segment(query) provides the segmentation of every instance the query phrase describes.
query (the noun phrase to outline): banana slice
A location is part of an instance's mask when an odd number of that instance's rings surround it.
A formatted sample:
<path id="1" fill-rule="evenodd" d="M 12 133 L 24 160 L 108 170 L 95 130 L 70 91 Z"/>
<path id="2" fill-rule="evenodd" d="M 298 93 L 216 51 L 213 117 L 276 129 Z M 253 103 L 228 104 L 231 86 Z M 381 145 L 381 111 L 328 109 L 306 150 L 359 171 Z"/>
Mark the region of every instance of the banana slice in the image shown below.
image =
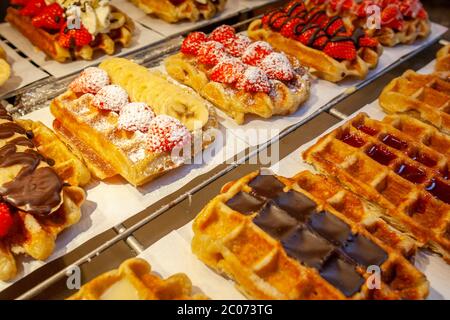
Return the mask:
<path id="1" fill-rule="evenodd" d="M 9 78 L 11 74 L 11 72 L 10 65 L 4 59 L 0 59 L 0 86 L 4 84 Z"/>
<path id="2" fill-rule="evenodd" d="M 128 60 L 121 58 L 110 58 L 101 63 L 100 67 L 108 73 L 112 82 L 121 86 L 127 91 L 132 102 L 145 102 L 154 109 L 157 114 L 166 114 L 178 119 L 191 131 L 199 129 L 205 126 L 209 119 L 209 111 L 205 101 L 200 97 L 187 91 L 179 86 L 168 81 L 166 77 L 159 72 L 151 72 L 146 68 Z"/>

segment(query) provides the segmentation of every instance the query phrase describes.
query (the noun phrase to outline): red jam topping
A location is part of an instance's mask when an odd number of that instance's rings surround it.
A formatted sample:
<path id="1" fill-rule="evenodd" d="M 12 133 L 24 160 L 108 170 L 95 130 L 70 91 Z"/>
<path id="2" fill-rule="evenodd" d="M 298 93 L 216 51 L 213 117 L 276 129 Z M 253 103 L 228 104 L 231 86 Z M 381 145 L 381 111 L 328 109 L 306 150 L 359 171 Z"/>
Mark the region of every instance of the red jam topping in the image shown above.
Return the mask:
<path id="1" fill-rule="evenodd" d="M 436 166 L 437 162 L 434 159 L 423 153 L 418 152 L 412 156 L 410 158 L 421 163 L 427 166 L 428 167 L 432 167 Z"/>
<path id="2" fill-rule="evenodd" d="M 423 183 L 426 179 L 426 172 L 423 170 L 419 168 L 405 164 L 401 164 L 396 170 L 395 172 L 402 177 L 416 184 L 418 184 Z"/>
<path id="3" fill-rule="evenodd" d="M 388 134 L 382 138 L 382 142 L 387 145 L 392 147 L 398 150 L 402 150 L 407 148 L 408 146 L 408 144 L 400 139 L 392 135 Z"/>
<path id="4" fill-rule="evenodd" d="M 371 136 L 373 136 L 379 131 L 375 129 L 367 126 L 363 124 L 354 124 L 354 127 L 363 132 Z"/>
<path id="5" fill-rule="evenodd" d="M 366 154 L 373 159 L 381 164 L 386 165 L 387 165 L 393 160 L 397 157 L 392 153 L 383 147 L 378 145 L 374 145 L 366 151 Z"/>
<path id="6" fill-rule="evenodd" d="M 450 204 L 450 186 L 448 183 L 435 178 L 436 179 L 432 179 L 431 183 L 427 186 L 426 190 L 428 191 L 434 196 L 440 200 L 448 204 Z"/>
<path id="7" fill-rule="evenodd" d="M 365 141 L 360 137 L 354 134 L 347 132 L 341 138 L 341 140 L 345 143 L 354 147 L 359 148 L 365 144 Z"/>

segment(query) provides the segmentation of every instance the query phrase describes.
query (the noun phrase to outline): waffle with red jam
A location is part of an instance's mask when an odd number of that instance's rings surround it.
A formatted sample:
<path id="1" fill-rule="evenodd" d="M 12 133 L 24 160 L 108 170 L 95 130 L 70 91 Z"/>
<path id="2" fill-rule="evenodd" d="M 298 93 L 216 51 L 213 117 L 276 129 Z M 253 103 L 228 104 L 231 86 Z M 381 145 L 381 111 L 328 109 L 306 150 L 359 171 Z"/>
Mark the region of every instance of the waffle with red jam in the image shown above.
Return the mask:
<path id="1" fill-rule="evenodd" d="M 353 29 L 346 26 L 343 19 L 339 16 L 330 17 L 322 10 L 308 10 L 303 2 L 292 1 L 283 8 L 265 14 L 263 18 L 253 21 L 248 28 L 248 34 L 251 39 L 267 41 L 275 48 L 299 59 L 301 63 L 311 68 L 311 72 L 328 81 L 337 82 L 349 77 L 365 78 L 369 70 L 376 67 L 383 48 L 376 39 L 369 36 L 360 28 Z"/>
<path id="2" fill-rule="evenodd" d="M 247 296 L 257 299 L 424 299 L 428 294 L 429 285 L 424 275 L 397 251 L 375 237 L 359 224 L 347 218 L 343 211 L 352 209 L 353 203 L 344 198 L 339 201 L 340 205 L 333 206 L 303 189 L 294 179 L 288 179 L 265 172 L 254 172 L 224 186 L 221 193 L 210 201 L 195 219 L 193 227 L 194 231 L 192 250 L 203 262 L 215 270 L 232 278 Z M 376 276 L 372 275 L 373 270 L 379 270 Z"/>
<path id="3" fill-rule="evenodd" d="M 48 4 L 43 0 L 12 0 L 11 5 L 7 10 L 6 20 L 17 29 L 35 46 L 51 58 L 59 62 L 79 59 L 92 60 L 96 51 L 111 55 L 117 51 L 117 43 L 127 48 L 131 43 L 134 24 L 128 16 L 117 8 L 109 4 L 109 0 L 102 2 L 102 12 L 96 13 L 95 3 L 100 6 L 99 2 L 84 0 L 77 3 L 55 2 Z M 74 8 L 79 8 L 81 18 L 74 15 L 74 20 L 68 18 L 71 14 L 75 14 Z M 101 23 L 108 25 L 100 28 L 97 20 L 100 16 L 105 20 Z M 83 22 L 91 21 L 90 25 L 84 25 Z M 109 14 L 105 15 L 104 10 L 110 10 Z M 81 7 L 90 9 L 83 12 Z M 77 24 L 76 19 L 80 20 Z"/>
<path id="4" fill-rule="evenodd" d="M 366 114 L 361 113 L 342 126 L 321 138 L 303 154 L 304 159 L 325 174 L 333 176 L 356 193 L 386 209 L 384 218 L 416 240 L 418 246 L 427 247 L 443 256 L 445 260 L 450 261 L 450 201 L 449 158 L 435 146 L 426 146 L 421 135 L 411 134 L 411 130 L 400 130 L 389 124 L 390 120 L 380 121 L 370 119 Z M 408 126 L 407 120 L 403 118 L 401 123 L 395 123 L 402 128 Z"/>
<path id="5" fill-rule="evenodd" d="M 398 44 L 410 44 L 421 38 L 426 38 L 430 33 L 430 23 L 427 13 L 419 0 L 365 0 L 361 1 L 351 0 L 304 0 L 306 6 L 311 9 L 313 8 L 325 11 L 329 17 L 333 17 L 339 15 L 343 17 L 348 25 L 354 28 L 363 28 L 369 36 L 376 38 L 383 46 L 394 46 Z M 377 25 L 376 14 L 379 14 L 379 25 Z"/>
<path id="6" fill-rule="evenodd" d="M 170 23 L 180 22 L 178 21 L 188 20 L 194 22 L 200 20 L 201 18 L 208 19 L 212 18 L 224 10 L 227 0 L 129 0 L 141 9 L 148 14 L 154 15 Z"/>
<path id="7" fill-rule="evenodd" d="M 188 35 L 181 48 L 181 52 L 166 59 L 165 66 L 168 73 L 171 77 L 195 90 L 205 98 L 232 117 L 239 124 L 243 123 L 246 114 L 252 114 L 265 118 L 269 118 L 275 115 L 284 115 L 293 113 L 308 99 L 310 90 L 310 77 L 307 69 L 301 66 L 297 59 L 276 51 L 266 42 L 261 41 L 253 42 L 245 35 L 237 34 L 232 26 L 223 25 L 215 29 L 209 36 L 200 32 L 194 32 Z"/>

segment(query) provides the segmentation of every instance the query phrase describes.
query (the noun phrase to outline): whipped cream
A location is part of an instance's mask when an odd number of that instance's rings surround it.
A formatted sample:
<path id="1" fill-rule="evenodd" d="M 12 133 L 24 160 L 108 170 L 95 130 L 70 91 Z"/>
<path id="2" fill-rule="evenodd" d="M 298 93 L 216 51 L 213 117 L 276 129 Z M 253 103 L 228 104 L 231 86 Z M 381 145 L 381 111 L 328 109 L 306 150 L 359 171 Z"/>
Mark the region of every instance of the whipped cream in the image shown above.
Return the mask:
<path id="1" fill-rule="evenodd" d="M 62 6 L 65 10 L 68 21 L 74 21 L 79 18 L 84 27 L 88 30 L 88 32 L 94 36 L 100 33 L 108 33 L 111 23 L 111 13 L 110 0 L 45 0 L 51 2 L 56 2 Z"/>

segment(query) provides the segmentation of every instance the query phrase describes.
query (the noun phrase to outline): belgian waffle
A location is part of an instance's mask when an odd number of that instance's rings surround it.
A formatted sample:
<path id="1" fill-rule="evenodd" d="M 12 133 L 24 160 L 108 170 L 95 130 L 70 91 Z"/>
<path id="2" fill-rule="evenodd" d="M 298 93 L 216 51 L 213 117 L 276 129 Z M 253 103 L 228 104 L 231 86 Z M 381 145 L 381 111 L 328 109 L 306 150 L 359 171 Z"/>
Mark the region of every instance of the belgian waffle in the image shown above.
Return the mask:
<path id="1" fill-rule="evenodd" d="M 414 256 L 417 248 L 413 239 L 389 225 L 382 218 L 384 209 L 374 203 L 366 201 L 350 191 L 333 179 L 324 175 L 314 174 L 309 171 L 303 171 L 292 178 L 299 187 L 308 192 L 316 198 L 316 201 L 323 201 L 335 208 L 352 221 L 359 224 L 368 230 L 372 235 L 391 247 L 396 249 L 404 255 L 408 259 Z"/>
<path id="2" fill-rule="evenodd" d="M 0 280 L 10 280 L 16 276 L 17 270 L 15 255 L 26 254 L 37 260 L 44 260 L 48 258 L 54 249 L 57 235 L 65 229 L 78 222 L 81 215 L 80 208 L 85 198 L 85 193 L 81 188 L 72 186 L 65 186 L 62 180 L 48 164 L 52 162 L 38 153 L 32 142 L 27 136 L 27 131 L 13 121 L 4 108 L 0 106 L 0 192 L 2 205 L 6 205 L 12 217 L 12 223 L 9 227 L 8 232 L 0 238 Z M 6 217 L 2 215 L 2 230 L 4 230 Z M 59 162 L 60 158 L 56 157 L 55 162 Z"/>
<path id="3" fill-rule="evenodd" d="M 9 63 L 8 65 L 6 54 L 3 48 L 0 45 L 0 86 L 2 86 L 9 78 L 11 74 L 11 69 Z"/>
<path id="4" fill-rule="evenodd" d="M 10 24 L 16 28 L 38 48 L 51 58 L 59 62 L 64 62 L 68 60 L 82 59 L 91 61 L 96 51 L 111 55 L 116 52 L 116 44 L 120 44 L 124 47 L 128 47 L 131 42 L 134 29 L 134 24 L 128 16 L 113 6 L 111 6 L 111 14 L 116 22 L 108 33 L 99 33 L 91 43 L 92 44 L 83 47 L 67 48 L 61 46 L 58 41 L 58 33 L 54 34 L 50 33 L 43 29 L 34 27 L 30 17 L 21 15 L 18 10 L 12 7 L 8 7 L 7 12 L 6 19 Z"/>
<path id="5" fill-rule="evenodd" d="M 44 156 L 55 161 L 52 167 L 63 180 L 73 186 L 85 186 L 90 182 L 91 178 L 90 172 L 83 162 L 71 152 L 68 148 L 57 136 L 54 132 L 43 124 L 44 123 L 28 120 L 16 120 L 25 130 L 32 132 L 32 140 L 39 152 Z"/>
<path id="6" fill-rule="evenodd" d="M 186 160 L 186 155 L 173 155 L 169 152 L 150 152 L 147 148 L 148 134 L 141 132 L 129 132 L 118 127 L 119 116 L 114 112 L 106 112 L 93 105 L 94 95 L 90 94 L 78 95 L 70 89 L 52 101 L 51 106 L 51 112 L 55 117 L 54 128 L 58 135 L 74 150 L 79 154 L 94 175 L 101 180 L 112 177 L 119 174 L 136 187 L 142 185 L 173 169 L 183 165 Z M 177 116 L 189 129 L 193 144 L 191 156 L 207 147 L 214 139 L 214 130 L 217 126 L 214 110 L 209 110 L 202 98 L 185 91 L 177 85 L 170 83 L 162 74 L 149 72 L 146 68 L 124 59 L 114 58 L 104 62 L 100 65 L 108 74 L 113 84 L 119 85 L 128 92 L 132 102 L 145 102 L 154 109 L 157 114 L 167 114 Z"/>
<path id="7" fill-rule="evenodd" d="M 440 49 L 437 53 L 436 58 L 435 71 L 441 78 L 446 80 L 449 81 L 450 79 L 450 44 L 447 44 L 447 45 Z"/>
<path id="8" fill-rule="evenodd" d="M 118 269 L 110 271 L 97 277 L 81 287 L 77 293 L 68 298 L 68 300 L 203 300 L 207 298 L 200 294 L 193 294 L 191 280 L 184 274 L 177 274 L 165 279 L 151 273 L 151 266 L 144 259 L 134 258 L 123 262 Z"/>
<path id="9" fill-rule="evenodd" d="M 371 36 L 376 38 L 384 46 L 394 46 L 398 44 L 410 44 L 421 38 L 427 37 L 430 33 L 430 22 L 427 14 L 420 1 L 403 0 L 397 1 L 373 0 L 369 2 L 359 2 L 353 1 L 350 6 L 348 1 L 343 5 L 343 1 L 319 0 L 305 0 L 306 6 L 311 9 L 313 8 L 325 10 L 328 16 L 332 17 L 340 14 L 352 28 L 362 28 Z M 376 5 L 380 10 L 381 16 L 380 27 L 368 27 L 368 18 L 373 13 L 373 9 L 369 9 L 370 14 L 365 13 L 368 5 Z M 394 12 L 389 15 L 388 11 Z M 415 2 L 414 8 L 411 4 Z"/>
<path id="10" fill-rule="evenodd" d="M 293 113 L 309 98 L 310 88 L 310 77 L 307 69 L 301 66 L 298 60 L 292 57 L 283 56 L 292 71 L 292 77 L 288 82 L 276 79 L 268 79 L 269 88 L 266 92 L 260 91 L 253 92 L 242 88 L 236 82 L 228 83 L 231 77 L 245 76 L 246 71 L 256 67 L 243 62 L 243 57 L 247 51 L 243 50 L 233 56 L 227 54 L 215 64 L 202 63 L 198 55 L 181 52 L 166 59 L 165 66 L 169 75 L 178 81 L 192 88 L 209 101 L 232 117 L 239 124 L 244 123 L 246 114 L 253 114 L 265 118 L 269 118 L 275 115 L 284 115 Z M 220 66 L 229 64 L 236 68 L 241 67 L 243 72 L 234 75 L 227 74 L 225 68 L 223 72 L 225 79 L 221 82 L 212 77 L 215 72 L 220 71 Z M 233 45 L 233 41 L 239 41 L 239 37 L 228 41 L 226 45 Z M 217 30 L 232 27 L 226 26 L 221 26 Z M 244 46 L 250 47 L 250 39 Z M 227 47 L 223 47 L 223 52 L 227 51 Z M 184 41 L 189 41 L 189 37 Z"/>
<path id="11" fill-rule="evenodd" d="M 192 0 L 185 0 L 178 4 L 174 4 L 169 0 L 129 0 L 145 12 L 145 13 L 154 15 L 168 22 L 173 23 L 185 20 L 189 20 L 193 22 L 200 20 L 202 18 L 207 19 L 211 19 L 220 12 L 224 10 L 227 0 L 208 0 L 204 1 Z"/>
<path id="12" fill-rule="evenodd" d="M 346 27 L 343 19 L 338 16 L 330 19 L 324 11 L 307 10 L 302 2 L 292 1 L 285 7 L 266 14 L 263 18 L 253 21 L 248 28 L 248 36 L 254 40 L 263 40 L 268 42 L 276 49 L 295 57 L 303 64 L 311 68 L 311 72 L 324 79 L 333 82 L 337 82 L 349 77 L 354 77 L 362 79 L 366 77 L 369 69 L 375 68 L 383 49 L 376 39 L 370 37 L 361 29 L 352 30 Z M 338 48 L 344 44 L 346 47 Z"/>
<path id="13" fill-rule="evenodd" d="M 427 146 L 420 142 L 420 137 L 410 136 L 408 132 L 403 132 L 385 122 L 370 119 L 366 114 L 362 113 L 329 134 L 321 138 L 318 142 L 303 153 L 304 159 L 325 174 L 332 175 L 356 193 L 386 208 L 384 218 L 397 228 L 414 238 L 419 246 L 425 246 L 440 254 L 449 262 L 450 242 L 449 236 L 450 220 L 450 185 L 448 179 L 449 158 L 432 148 Z"/>
<path id="14" fill-rule="evenodd" d="M 317 199 L 311 194 L 303 189 L 293 180 L 274 176 L 266 173 L 254 172 L 224 186 L 221 194 L 212 199 L 196 218 L 193 225 L 194 233 L 192 244 L 192 250 L 202 261 L 212 268 L 233 278 L 244 293 L 253 298 L 263 299 L 424 299 L 428 293 L 428 283 L 424 275 L 413 266 L 396 250 L 391 248 L 373 236 L 358 224 L 349 219 L 337 209 L 323 201 Z M 381 272 L 380 287 L 376 290 L 371 284 L 368 266 L 378 266 Z"/>
<path id="15" fill-rule="evenodd" d="M 379 102 L 382 108 L 388 113 L 396 113 L 412 115 L 436 127 L 446 134 L 450 134 L 450 83 L 441 79 L 436 75 L 422 75 L 408 69 L 402 76 L 391 81 L 383 90 L 379 98 Z"/>

